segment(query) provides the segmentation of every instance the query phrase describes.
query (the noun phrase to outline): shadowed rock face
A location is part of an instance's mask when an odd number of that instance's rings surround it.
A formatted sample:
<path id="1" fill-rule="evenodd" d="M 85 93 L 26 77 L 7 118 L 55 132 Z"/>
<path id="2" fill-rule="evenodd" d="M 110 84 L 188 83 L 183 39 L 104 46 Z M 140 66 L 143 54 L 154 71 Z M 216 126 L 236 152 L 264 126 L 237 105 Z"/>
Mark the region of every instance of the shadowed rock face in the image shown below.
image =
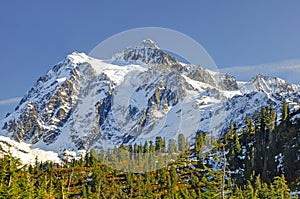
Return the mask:
<path id="1" fill-rule="evenodd" d="M 231 75 L 219 73 L 213 73 L 206 69 L 202 67 L 194 65 L 189 65 L 184 67 L 187 69 L 184 69 L 187 76 L 192 79 L 197 81 L 202 82 L 215 87 L 219 88 L 223 90 L 233 91 L 234 90 L 238 90 L 238 86 L 235 77 Z"/>
<path id="2" fill-rule="evenodd" d="M 12 133 L 12 137 L 19 141 L 25 141 L 33 144 L 37 142 L 41 139 L 48 144 L 52 144 L 61 133 L 60 127 L 63 127 L 65 123 L 69 120 L 72 114 L 72 110 L 76 105 L 80 88 L 84 78 L 88 78 L 95 76 L 93 69 L 89 64 L 83 64 L 81 71 L 76 68 L 69 71 L 69 79 L 67 79 L 63 82 L 59 83 L 56 78 L 53 82 L 53 73 L 65 72 L 68 71 L 68 66 L 73 64 L 67 59 L 52 68 L 47 74 L 40 77 L 32 89 L 24 96 L 15 110 L 18 116 L 18 117 L 4 123 L 3 129 Z"/>
<path id="3" fill-rule="evenodd" d="M 8 122 L 10 123 L 5 123 L 3 128 L 11 132 L 14 132 L 12 136 L 15 140 L 20 141 L 26 141 L 37 142 L 40 138 L 42 135 L 42 130 L 39 125 L 38 121 L 36 108 L 35 103 L 32 102 L 27 104 L 26 110 L 23 115 L 21 115 L 19 120 L 15 121 L 15 120 Z"/>
<path id="4" fill-rule="evenodd" d="M 107 116 L 110 111 L 112 104 L 112 94 L 108 94 L 110 95 L 107 95 L 107 97 L 101 99 L 96 105 L 96 110 L 98 114 L 98 118 L 99 126 L 102 126 L 103 125 L 105 120 L 106 120 Z"/>

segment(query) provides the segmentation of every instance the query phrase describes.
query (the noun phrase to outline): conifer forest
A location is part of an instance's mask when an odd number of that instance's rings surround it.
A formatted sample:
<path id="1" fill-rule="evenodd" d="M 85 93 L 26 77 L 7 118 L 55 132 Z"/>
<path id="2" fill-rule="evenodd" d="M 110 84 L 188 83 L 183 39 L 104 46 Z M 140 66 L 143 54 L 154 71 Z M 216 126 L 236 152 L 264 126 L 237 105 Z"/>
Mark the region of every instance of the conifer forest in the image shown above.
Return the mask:
<path id="1" fill-rule="evenodd" d="M 34 165 L 24 165 L 10 154 L 2 155 L 0 161 L 0 198 L 15 199 L 19 198 L 34 199 L 75 198 L 94 199 L 118 198 L 122 199 L 133 198 L 164 198 L 168 199 L 233 198 L 244 198 L 279 199 L 297 198 L 300 190 L 300 120 L 294 117 L 299 111 L 290 111 L 284 100 L 280 117 L 279 119 L 275 113 L 272 104 L 257 111 L 254 116 L 247 116 L 243 127 L 239 127 L 235 124 L 231 124 L 226 133 L 221 138 L 214 138 L 204 132 L 195 132 L 196 137 L 188 143 L 183 133 L 176 138 L 167 141 L 162 137 L 156 137 L 155 141 L 131 145 L 121 145 L 110 150 L 91 150 L 79 158 L 64 158 L 61 163 L 45 162 L 39 162 L 38 157 Z"/>

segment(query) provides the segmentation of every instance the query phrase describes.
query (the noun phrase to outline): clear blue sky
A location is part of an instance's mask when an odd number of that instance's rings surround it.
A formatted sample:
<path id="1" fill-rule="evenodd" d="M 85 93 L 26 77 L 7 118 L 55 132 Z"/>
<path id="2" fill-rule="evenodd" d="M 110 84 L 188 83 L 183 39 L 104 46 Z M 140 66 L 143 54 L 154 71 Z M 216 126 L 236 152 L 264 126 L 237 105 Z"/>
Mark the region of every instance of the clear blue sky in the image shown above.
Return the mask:
<path id="1" fill-rule="evenodd" d="M 153 0 L 149 1 L 135 0 L 104 1 L 98 0 L 81 1 L 71 0 L 50 0 L 46 1 L 34 0 L 2 0 L 0 4 L 0 64 L 1 68 L 0 81 L 0 100 L 21 96 L 31 87 L 41 74 L 43 74 L 68 54 L 74 51 L 85 52 L 87 53 L 100 42 L 110 36 L 119 32 L 133 28 L 150 26 L 170 28 L 186 34 L 200 43 L 208 52 L 220 68 L 245 65 L 255 65 L 293 59 L 300 59 L 300 1 L 294 0 L 284 1 L 280 0 L 234 1 L 203 1 L 199 0 L 189 1 L 176 0 L 168 1 Z"/>

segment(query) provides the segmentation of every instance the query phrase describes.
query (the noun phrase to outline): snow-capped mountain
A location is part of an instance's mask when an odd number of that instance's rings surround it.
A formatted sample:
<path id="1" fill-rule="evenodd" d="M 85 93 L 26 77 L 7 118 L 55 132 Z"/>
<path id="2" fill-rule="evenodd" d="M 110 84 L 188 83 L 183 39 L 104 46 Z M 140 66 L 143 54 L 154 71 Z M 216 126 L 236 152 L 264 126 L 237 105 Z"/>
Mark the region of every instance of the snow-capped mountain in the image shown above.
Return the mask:
<path id="1" fill-rule="evenodd" d="M 81 53 L 75 52 L 69 55 L 61 62 L 57 64 L 46 74 L 40 77 L 33 87 L 22 99 L 14 111 L 2 120 L 2 135 L 8 137 L 17 142 L 30 144 L 30 148 L 37 148 L 54 151 L 59 153 L 67 149 L 76 151 L 81 149 L 102 148 L 107 148 L 124 143 L 142 142 L 150 139 L 154 140 L 156 136 L 161 136 L 167 139 L 176 139 L 179 133 L 183 133 L 190 140 L 197 131 L 208 132 L 215 136 L 221 135 L 228 127 L 230 122 L 236 122 L 240 126 L 244 126 L 241 122 L 246 115 L 252 116 L 255 110 L 272 102 L 279 115 L 282 100 L 286 98 L 292 108 L 300 108 L 300 85 L 287 84 L 284 80 L 258 75 L 249 82 L 238 82 L 233 76 L 209 70 L 197 65 L 181 63 L 161 49 L 151 40 L 144 40 L 141 44 L 127 48 L 114 55 L 111 60 L 98 60 Z"/>

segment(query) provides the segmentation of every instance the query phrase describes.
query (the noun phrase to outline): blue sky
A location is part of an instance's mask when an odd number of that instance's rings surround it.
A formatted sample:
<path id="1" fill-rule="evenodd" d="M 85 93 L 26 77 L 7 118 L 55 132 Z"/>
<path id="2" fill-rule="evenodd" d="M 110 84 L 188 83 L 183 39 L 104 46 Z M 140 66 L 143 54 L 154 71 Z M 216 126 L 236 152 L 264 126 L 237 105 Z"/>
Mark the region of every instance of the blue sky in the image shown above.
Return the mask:
<path id="1" fill-rule="evenodd" d="M 10 0 L 2 0 L 0 4 L 0 64 L 1 68 L 0 79 L 0 109 L 7 109 L 4 104 L 9 104 L 9 101 L 2 101 L 22 96 L 27 91 L 28 91 L 38 78 L 68 54 L 74 51 L 84 52 L 88 53 L 100 42 L 112 35 L 132 28 L 152 26 L 168 28 L 179 31 L 191 37 L 200 43 L 209 53 L 219 68 L 232 72 L 236 71 L 235 67 L 249 66 L 259 70 L 266 63 L 297 63 L 297 67 L 289 67 L 299 73 L 300 59 L 300 14 L 299 10 L 300 1 L 292 0 L 284 1 L 280 0 L 248 1 L 233 0 L 225 1 L 203 1 L 199 0 L 189 1 L 160 1 L 156 0 L 146 1 L 137 0 L 123 1 L 109 1 L 91 0 L 87 1 L 65 0 L 53 0 L 49 1 L 31 0 L 22 1 Z M 276 64 L 268 64 L 269 71 L 276 71 Z M 281 77 L 288 78 L 286 74 L 277 73 Z"/>

